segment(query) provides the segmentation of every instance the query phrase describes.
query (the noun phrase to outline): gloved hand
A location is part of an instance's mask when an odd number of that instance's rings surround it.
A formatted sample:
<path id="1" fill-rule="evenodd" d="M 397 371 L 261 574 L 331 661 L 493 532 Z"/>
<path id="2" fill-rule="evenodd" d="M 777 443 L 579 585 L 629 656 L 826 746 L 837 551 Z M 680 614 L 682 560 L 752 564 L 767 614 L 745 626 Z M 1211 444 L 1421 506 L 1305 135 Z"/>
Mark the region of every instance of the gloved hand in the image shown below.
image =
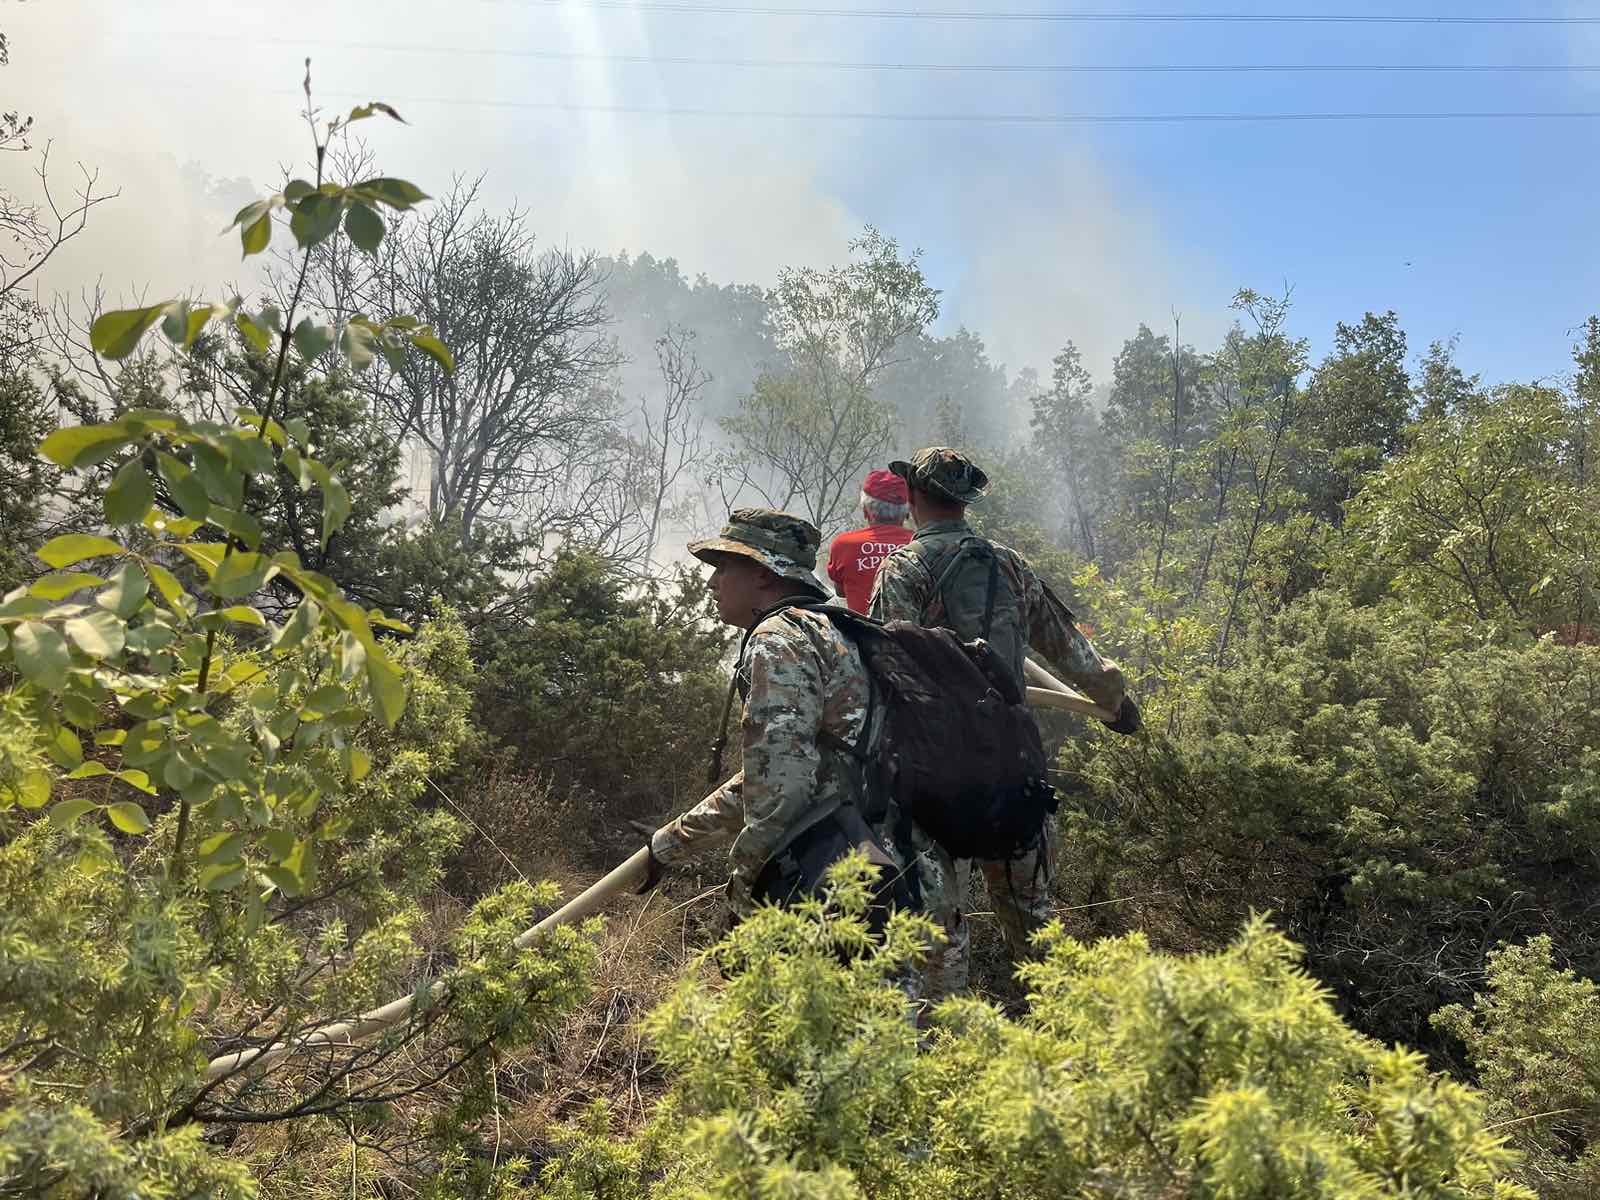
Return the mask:
<path id="1" fill-rule="evenodd" d="M 754 908 L 755 904 L 750 883 L 741 872 L 736 871 L 730 876 L 725 889 L 725 901 L 727 912 L 732 916 L 729 929 Z"/>
<path id="2" fill-rule="evenodd" d="M 1115 720 L 1103 722 L 1107 728 L 1116 733 L 1126 735 L 1134 734 L 1142 728 L 1142 718 L 1139 708 L 1130 696 L 1124 695 Z"/>
<path id="3" fill-rule="evenodd" d="M 634 894 L 644 895 L 651 891 L 659 882 L 663 874 L 663 866 L 654 853 L 651 845 L 647 843 L 646 847 L 648 860 L 645 878 Z"/>

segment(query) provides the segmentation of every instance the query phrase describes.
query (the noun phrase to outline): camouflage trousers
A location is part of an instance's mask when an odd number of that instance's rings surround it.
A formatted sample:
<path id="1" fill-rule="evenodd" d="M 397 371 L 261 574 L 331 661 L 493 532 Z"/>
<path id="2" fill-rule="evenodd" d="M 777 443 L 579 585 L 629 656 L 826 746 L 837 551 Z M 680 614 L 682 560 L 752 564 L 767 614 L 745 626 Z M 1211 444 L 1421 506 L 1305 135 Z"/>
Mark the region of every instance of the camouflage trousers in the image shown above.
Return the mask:
<path id="1" fill-rule="evenodd" d="M 966 909 L 973 861 L 953 859 L 915 827 L 912 836 L 921 886 L 924 914 L 946 933 L 944 945 L 932 948 L 925 966 L 923 996 L 930 1002 L 967 990 L 969 981 L 970 937 Z M 1010 861 L 978 861 L 993 912 L 999 923 L 1013 963 L 1038 956 L 1030 936 L 1050 920 L 1053 906 L 1051 886 L 1058 836 L 1054 822 L 1047 819 L 1043 838 L 1032 848 Z"/>

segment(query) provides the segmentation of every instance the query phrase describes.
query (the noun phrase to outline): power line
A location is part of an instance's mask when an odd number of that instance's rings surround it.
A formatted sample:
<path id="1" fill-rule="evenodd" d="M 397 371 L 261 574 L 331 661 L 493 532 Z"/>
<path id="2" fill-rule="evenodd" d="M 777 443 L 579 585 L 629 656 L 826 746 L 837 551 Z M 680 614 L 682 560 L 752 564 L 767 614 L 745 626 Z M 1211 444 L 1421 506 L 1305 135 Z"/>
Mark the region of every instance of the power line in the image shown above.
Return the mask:
<path id="1" fill-rule="evenodd" d="M 1079 125 L 1399 121 L 1534 120 L 1591 120 L 1600 118 L 1600 111 L 1437 111 L 1433 112 L 1201 113 L 1131 114 L 1078 113 L 1048 114 L 890 112 L 823 110 L 732 109 L 703 107 L 615 105 L 439 97 L 390 97 L 395 104 L 433 104 L 562 112 L 584 112 L 627 115 L 672 116 L 804 120 L 881 121 L 906 123 L 1005 124 L 1048 126 Z M 344 99 L 362 99 L 366 93 L 322 93 Z"/>
<path id="2" fill-rule="evenodd" d="M 1560 64 L 1395 64 L 1367 63 L 1297 64 L 1119 64 L 935 63 L 603 53 L 586 53 L 507 47 L 457 47 L 290 38 L 247 38 L 240 34 L 161 34 L 163 40 L 172 37 L 230 41 L 247 40 L 252 43 L 438 56 L 505 57 L 555 61 L 732 68 L 840 70 L 870 72 L 1040 74 L 1117 74 L 1166 73 L 1193 74 L 1271 73 L 1600 73 L 1600 65 Z"/>
<path id="3" fill-rule="evenodd" d="M 1209 13 L 1047 10 L 1015 11 L 916 9 L 860 9 L 821 7 L 778 7 L 746 4 L 702 3 L 695 0 L 524 0 L 545 7 L 577 6 L 601 10 L 703 15 L 740 15 L 819 18 L 839 17 L 897 20 L 1093 23 L 1380 24 L 1408 25 L 1545 26 L 1600 25 L 1600 16 L 1537 16 L 1519 15 L 1467 16 L 1447 14 L 1425 15 L 1213 12 Z"/>

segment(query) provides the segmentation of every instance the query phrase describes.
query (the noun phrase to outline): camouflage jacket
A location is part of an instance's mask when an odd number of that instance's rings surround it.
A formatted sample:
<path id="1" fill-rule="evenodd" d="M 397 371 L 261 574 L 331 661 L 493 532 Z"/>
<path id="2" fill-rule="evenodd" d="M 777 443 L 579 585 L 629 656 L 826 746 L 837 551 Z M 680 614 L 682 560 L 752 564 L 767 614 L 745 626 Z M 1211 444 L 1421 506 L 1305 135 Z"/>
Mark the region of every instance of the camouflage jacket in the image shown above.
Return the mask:
<path id="1" fill-rule="evenodd" d="M 990 543 L 999 559 L 999 567 L 1019 605 L 1021 625 L 1029 647 L 1043 657 L 1061 678 L 1082 690 L 1094 702 L 1114 714 L 1120 708 L 1125 690 L 1123 675 L 1115 664 L 1103 659 L 1076 625 L 1072 614 L 1034 572 L 1024 557 L 997 543 Z M 976 533 L 964 519 L 930 522 L 918 529 L 912 542 L 887 557 L 880 566 L 869 607 L 870 615 L 880 620 L 904 620 L 927 626 L 947 625 L 946 616 L 927 562 Z M 958 628 L 953 631 L 968 641 L 980 636 L 983 630 Z"/>
<path id="2" fill-rule="evenodd" d="M 765 864 L 800 834 L 847 803 L 862 803 L 865 782 L 851 749 L 860 745 L 869 752 L 876 739 L 879 708 L 871 703 L 871 683 L 856 647 L 825 615 L 791 608 L 763 619 L 750 634 L 735 678 L 744 699 L 742 714 L 742 771 L 681 816 L 655 832 L 650 847 L 664 865 L 732 837 L 729 903 L 741 915 L 751 909 L 750 889 Z"/>

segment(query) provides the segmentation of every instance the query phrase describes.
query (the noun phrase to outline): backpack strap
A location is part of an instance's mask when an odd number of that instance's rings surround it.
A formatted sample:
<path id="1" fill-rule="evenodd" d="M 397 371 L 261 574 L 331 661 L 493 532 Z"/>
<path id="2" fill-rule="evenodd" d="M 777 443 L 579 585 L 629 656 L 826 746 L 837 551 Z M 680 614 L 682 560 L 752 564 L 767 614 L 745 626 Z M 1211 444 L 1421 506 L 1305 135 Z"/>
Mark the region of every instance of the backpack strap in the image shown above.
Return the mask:
<path id="1" fill-rule="evenodd" d="M 756 628 L 770 617 L 796 608 L 818 613 L 825 617 L 860 649 L 852 625 L 881 629 L 882 623 L 874 618 L 823 600 L 803 597 L 789 597 L 770 607 L 759 612 L 741 640 L 735 671 L 722 719 L 722 727 L 716 744 L 710 786 L 717 784 L 723 755 L 728 739 L 733 694 L 749 641 Z M 844 751 L 861 763 L 868 763 L 871 758 L 866 749 L 871 736 L 878 696 L 878 687 L 864 661 L 863 666 L 869 677 L 868 707 L 859 739 L 855 745 L 825 734 L 819 738 Z"/>
<path id="2" fill-rule="evenodd" d="M 991 633 L 998 578 L 998 557 L 991 542 L 978 535 L 972 534 L 962 538 L 953 551 L 947 553 L 943 560 L 938 560 L 940 568 L 937 574 L 927 562 L 919 557 L 918 561 L 934 580 L 932 595 L 929 599 L 942 595 L 946 584 L 956 569 L 964 559 L 975 556 L 980 549 L 987 552 L 990 564 L 988 576 L 984 616 L 981 636 L 986 640 Z M 925 617 L 927 605 L 918 617 Z"/>

